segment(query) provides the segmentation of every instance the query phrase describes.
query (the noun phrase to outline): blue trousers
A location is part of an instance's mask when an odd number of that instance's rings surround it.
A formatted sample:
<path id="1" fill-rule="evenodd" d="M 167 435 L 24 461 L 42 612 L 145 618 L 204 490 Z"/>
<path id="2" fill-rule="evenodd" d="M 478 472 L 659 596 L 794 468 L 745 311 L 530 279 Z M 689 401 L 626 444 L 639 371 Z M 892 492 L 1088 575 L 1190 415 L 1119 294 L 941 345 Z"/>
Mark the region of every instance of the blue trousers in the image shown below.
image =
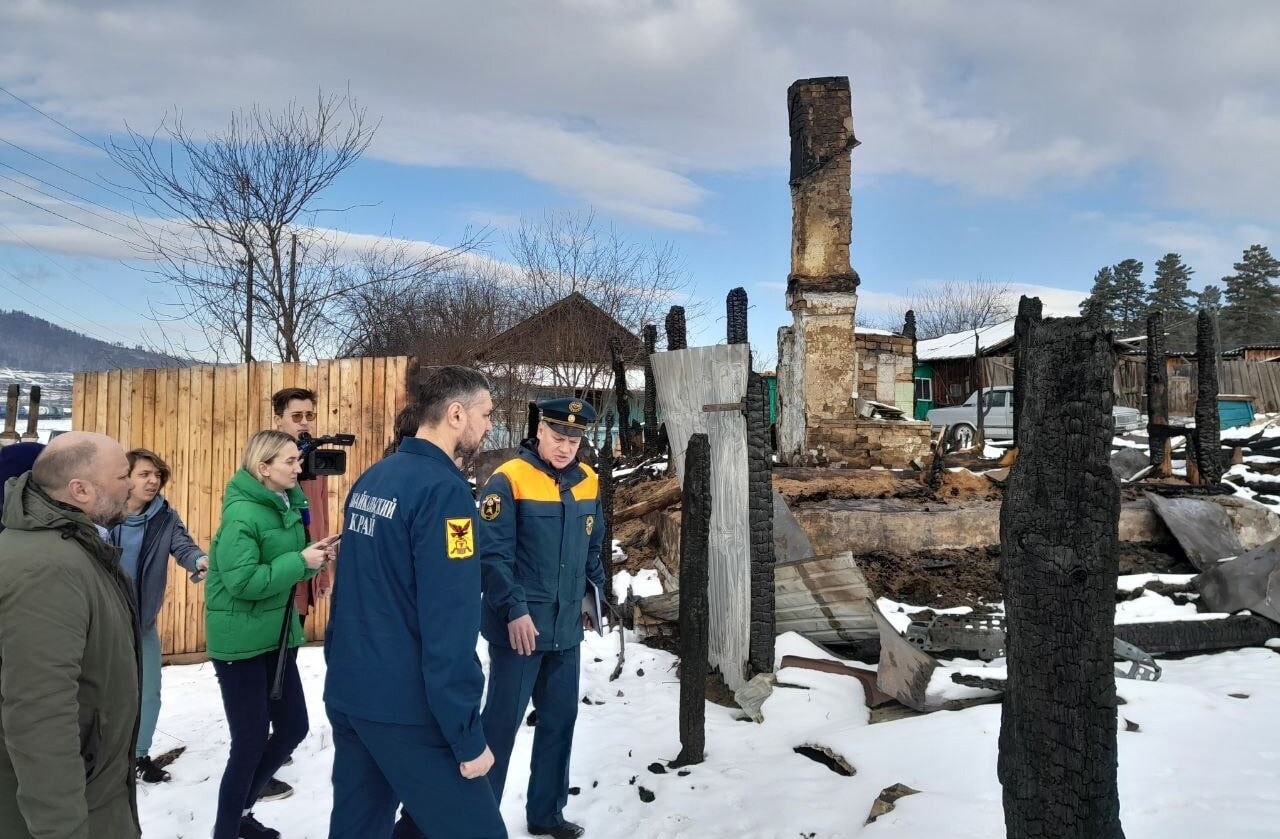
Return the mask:
<path id="1" fill-rule="evenodd" d="M 135 753 L 135 757 L 143 757 L 149 754 L 161 706 L 161 676 L 162 662 L 160 641 L 157 628 L 153 625 L 151 629 L 141 634 L 142 687 L 141 698 L 140 721 Z"/>
<path id="2" fill-rule="evenodd" d="M 281 699 L 271 701 L 270 694 L 277 658 L 274 651 L 240 661 L 213 661 L 231 734 L 230 755 L 220 786 L 214 839 L 234 839 L 238 837 L 242 811 L 252 809 L 263 787 L 307 734 L 309 725 L 305 701 L 296 662 L 297 649 L 287 651 Z"/>
<path id="3" fill-rule="evenodd" d="M 511 648 L 491 644 L 488 693 L 481 717 L 486 739 L 495 757 L 495 763 L 488 775 L 496 797 L 501 801 L 515 739 L 531 698 L 537 715 L 531 761 L 526 814 L 528 826 L 549 828 L 561 825 L 568 796 L 570 755 L 579 702 L 580 646 L 558 651 L 536 651 L 530 656 L 517 655 Z"/>
<path id="4" fill-rule="evenodd" d="M 328 839 L 388 839 L 392 834 L 396 811 L 401 802 L 413 821 L 401 828 L 397 836 L 423 835 L 431 839 L 508 839 L 493 791 L 485 778 L 464 779 L 450 748 L 437 744 L 438 734 L 428 735 L 426 727 L 375 722 L 354 717 L 327 707 L 334 737 L 333 804 Z M 405 833 L 415 823 L 425 827 L 421 832 Z"/>

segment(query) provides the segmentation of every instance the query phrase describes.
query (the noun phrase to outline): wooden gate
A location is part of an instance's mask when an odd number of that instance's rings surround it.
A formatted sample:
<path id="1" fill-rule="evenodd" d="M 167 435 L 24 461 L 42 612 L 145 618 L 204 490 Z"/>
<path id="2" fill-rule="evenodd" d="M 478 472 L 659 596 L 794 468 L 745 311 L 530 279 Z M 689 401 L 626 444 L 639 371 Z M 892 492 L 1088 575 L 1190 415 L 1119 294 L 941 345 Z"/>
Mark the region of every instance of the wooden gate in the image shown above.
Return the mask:
<path id="1" fill-rule="evenodd" d="M 408 380 L 413 363 L 408 357 L 325 360 L 316 364 L 258 362 L 240 365 L 103 371 L 76 374 L 73 387 L 73 428 L 109 434 L 127 448 L 148 448 L 166 460 L 174 473 L 163 494 L 180 514 L 196 542 L 206 549 L 219 524 L 223 490 L 239 464 L 245 440 L 254 432 L 275 427 L 269 398 L 284 387 L 304 387 L 317 392 L 316 434 L 355 433 L 357 443 L 348 449 L 346 475 L 328 478 L 328 514 L 334 528 L 341 524 L 341 505 L 354 479 L 378 459 L 393 436 L 394 415 L 407 403 Z M 181 569 L 171 569 L 165 603 L 157 621 L 164 655 L 200 658 L 205 647 L 203 586 L 191 584 Z M 322 600 L 307 624 L 310 639 L 321 638 L 328 618 L 329 600 Z"/>

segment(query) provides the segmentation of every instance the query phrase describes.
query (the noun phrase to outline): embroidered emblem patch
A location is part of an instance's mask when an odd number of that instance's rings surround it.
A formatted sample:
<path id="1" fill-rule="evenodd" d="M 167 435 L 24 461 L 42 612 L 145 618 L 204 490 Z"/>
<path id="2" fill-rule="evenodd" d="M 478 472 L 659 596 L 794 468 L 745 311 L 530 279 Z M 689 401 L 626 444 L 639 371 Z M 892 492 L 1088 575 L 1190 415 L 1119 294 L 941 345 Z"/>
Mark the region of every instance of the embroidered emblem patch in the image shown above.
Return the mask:
<path id="1" fill-rule="evenodd" d="M 446 535 L 447 555 L 449 559 L 466 559 L 474 556 L 474 536 L 471 518 L 451 518 L 446 520 Z"/>
<path id="2" fill-rule="evenodd" d="M 585 532 L 588 537 L 592 534 L 594 527 L 594 515 L 588 515 L 585 520 Z"/>
<path id="3" fill-rule="evenodd" d="M 501 513 L 501 505 L 502 501 L 501 496 L 496 493 L 490 493 L 485 496 L 482 502 L 480 509 L 481 517 L 486 521 L 493 521 L 497 519 Z"/>
<path id="4" fill-rule="evenodd" d="M 568 411 L 573 414 L 580 413 L 583 407 L 583 403 L 579 401 L 571 401 L 568 406 Z"/>

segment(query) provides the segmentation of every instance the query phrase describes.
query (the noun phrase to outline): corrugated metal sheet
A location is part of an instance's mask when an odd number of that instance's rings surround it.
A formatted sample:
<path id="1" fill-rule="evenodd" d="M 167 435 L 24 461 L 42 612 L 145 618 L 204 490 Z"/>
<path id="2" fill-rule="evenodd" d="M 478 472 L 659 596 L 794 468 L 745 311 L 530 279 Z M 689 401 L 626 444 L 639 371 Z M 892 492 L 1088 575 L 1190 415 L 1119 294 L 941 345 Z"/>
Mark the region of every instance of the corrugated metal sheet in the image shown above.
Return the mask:
<path id="1" fill-rule="evenodd" d="M 747 343 L 694 348 L 652 355 L 659 407 L 664 420 L 680 480 L 684 480 L 684 454 L 693 433 L 708 433 L 711 448 L 712 512 L 710 527 L 709 587 L 710 628 L 709 661 L 720 670 L 729 688 L 736 689 L 746 683 L 745 672 L 749 649 L 750 603 L 749 529 L 747 491 L 746 421 L 741 411 L 703 411 L 703 406 L 741 402 L 745 397 L 750 347 Z"/>

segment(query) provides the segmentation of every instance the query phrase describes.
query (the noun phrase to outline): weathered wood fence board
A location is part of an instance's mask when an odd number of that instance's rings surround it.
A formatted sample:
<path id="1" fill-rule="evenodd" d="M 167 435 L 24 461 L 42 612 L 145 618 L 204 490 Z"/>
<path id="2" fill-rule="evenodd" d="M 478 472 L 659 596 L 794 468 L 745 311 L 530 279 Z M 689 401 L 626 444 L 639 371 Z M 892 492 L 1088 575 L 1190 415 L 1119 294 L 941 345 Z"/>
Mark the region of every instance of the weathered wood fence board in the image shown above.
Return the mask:
<path id="1" fill-rule="evenodd" d="M 182 516 L 195 541 L 207 549 L 220 521 L 223 489 L 238 465 L 244 443 L 253 432 L 274 427 L 270 395 L 283 387 L 305 387 L 317 392 L 317 434 L 354 433 L 358 442 L 348 449 L 347 475 L 328 479 L 327 510 L 332 529 L 341 528 L 341 505 L 354 479 L 380 456 L 393 435 L 394 415 L 407 404 L 411 359 L 404 357 L 336 360 L 314 364 L 258 362 L 240 365 L 106 371 L 76 374 L 72 394 L 73 428 L 109 433 L 127 449 L 141 447 L 153 450 L 168 462 L 174 474 L 163 494 Z M 191 584 L 184 572 L 172 567 L 164 607 L 157 621 L 165 655 L 199 653 L 205 649 L 203 586 Z M 328 618 L 329 600 L 322 600 L 307 624 L 311 639 L 321 638 Z"/>
<path id="2" fill-rule="evenodd" d="M 1253 397 L 1254 410 L 1259 413 L 1280 412 L 1280 363 L 1246 361 L 1237 359 L 1227 359 L 1220 363 L 1219 392 L 1226 394 L 1245 394 Z M 1170 414 L 1190 416 L 1194 411 L 1197 377 L 1194 359 L 1168 358 L 1168 405 Z M 1116 404 L 1145 410 L 1145 359 L 1122 357 L 1117 360 L 1114 381 Z"/>
<path id="3" fill-rule="evenodd" d="M 708 433 L 712 457 L 711 491 L 713 500 L 709 556 L 710 663 L 718 668 L 731 690 L 744 684 L 749 652 L 750 607 L 750 581 L 747 459 L 745 418 L 741 410 L 703 410 L 704 405 L 724 405 L 743 402 L 746 391 L 750 348 L 747 343 L 693 348 L 651 355 L 659 406 L 681 482 L 685 450 L 692 433 Z"/>

